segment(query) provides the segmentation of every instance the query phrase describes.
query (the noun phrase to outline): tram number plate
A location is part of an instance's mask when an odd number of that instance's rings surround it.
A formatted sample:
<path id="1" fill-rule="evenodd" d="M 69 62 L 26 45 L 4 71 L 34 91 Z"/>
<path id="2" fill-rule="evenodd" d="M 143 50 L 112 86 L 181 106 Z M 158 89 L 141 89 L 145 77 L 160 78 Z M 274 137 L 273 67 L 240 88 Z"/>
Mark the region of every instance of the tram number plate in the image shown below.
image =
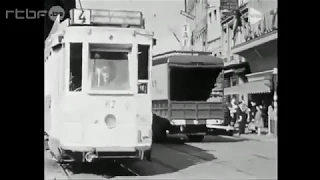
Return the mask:
<path id="1" fill-rule="evenodd" d="M 115 107 L 116 101 L 114 100 L 108 100 L 106 103 L 106 107 L 109 108 L 113 109 Z"/>

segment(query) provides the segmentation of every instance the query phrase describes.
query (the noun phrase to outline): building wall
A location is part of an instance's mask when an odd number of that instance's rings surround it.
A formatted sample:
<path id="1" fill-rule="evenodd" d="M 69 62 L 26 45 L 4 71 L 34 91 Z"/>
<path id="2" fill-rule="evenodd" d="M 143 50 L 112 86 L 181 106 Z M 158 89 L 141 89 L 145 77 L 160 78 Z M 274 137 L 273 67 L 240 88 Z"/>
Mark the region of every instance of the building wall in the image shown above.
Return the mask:
<path id="1" fill-rule="evenodd" d="M 205 51 L 205 43 L 207 38 L 207 51 L 211 51 L 220 54 L 221 48 L 221 31 L 220 24 L 221 26 L 220 19 L 220 9 L 219 11 L 220 0 L 187 0 L 188 7 L 186 9 L 194 7 L 189 13 L 195 16 L 195 20 L 187 19 L 190 24 L 191 29 L 193 33 L 193 50 L 201 51 Z"/>
<path id="2" fill-rule="evenodd" d="M 257 57 L 256 59 L 249 62 L 250 66 L 250 69 L 252 73 L 261 72 L 263 71 L 272 70 L 277 67 L 278 61 L 278 57 L 276 56 L 268 56 L 266 57 L 261 58 Z"/>
<path id="3" fill-rule="evenodd" d="M 234 61 L 236 63 L 243 62 L 246 60 L 240 56 L 236 55 L 231 53 L 231 48 L 234 44 L 233 39 L 233 27 L 234 19 L 231 18 L 231 20 L 225 21 L 223 19 L 224 15 L 221 15 L 222 20 L 220 21 L 221 33 L 222 49 L 222 53 L 225 57 L 226 58 L 226 62 Z M 239 7 L 245 6 L 249 1 L 250 0 L 239 0 Z M 239 36 L 238 38 L 243 38 Z"/>
<path id="4" fill-rule="evenodd" d="M 227 21 L 225 17 L 220 17 L 222 18 L 221 22 L 222 32 L 222 49 L 224 53 L 226 53 L 227 59 L 226 57 L 228 63 L 235 61 L 235 63 L 240 62 L 246 61 L 249 63 L 250 69 L 252 73 L 264 71 L 268 70 L 272 70 L 273 68 L 277 67 L 277 41 L 267 43 L 256 47 L 256 51 L 251 50 L 241 53 L 242 56 L 236 55 L 231 53 L 231 48 L 235 45 L 241 44 L 241 43 L 245 42 L 246 34 L 246 30 L 243 30 L 243 33 L 238 32 L 235 42 L 232 38 L 233 36 L 233 20 L 231 17 Z M 248 7 L 252 7 L 261 12 L 261 13 L 265 13 L 270 14 L 270 10 L 271 10 L 277 7 L 277 0 L 245 0 L 243 1 L 239 0 L 240 10 L 244 16 L 242 17 L 247 17 Z M 238 84 L 242 84 L 246 82 L 246 78 L 242 76 L 238 76 Z M 248 102 L 248 94 L 242 94 L 238 97 L 244 96 L 244 101 Z M 265 17 L 270 19 L 271 16 L 264 15 Z M 253 26 L 251 26 L 252 30 L 254 29 Z M 257 50 L 260 54 L 256 53 Z"/>
<path id="5" fill-rule="evenodd" d="M 209 0 L 208 3 L 209 4 L 207 10 L 207 24 L 208 26 L 207 31 L 208 51 L 218 52 L 218 54 L 221 50 L 221 30 L 220 11 L 220 0 Z"/>
<path id="6" fill-rule="evenodd" d="M 221 45 L 221 53 L 225 60 L 225 65 L 226 69 L 229 65 L 236 64 L 238 64 L 245 61 L 245 59 L 238 55 L 234 54 L 231 53 L 231 48 L 233 45 L 233 39 L 232 41 L 233 35 L 232 27 L 233 25 L 233 19 L 231 19 L 227 21 L 224 20 L 225 16 L 221 11 L 220 22 L 221 40 L 220 39 Z M 228 80 L 234 81 L 234 83 L 228 83 L 226 87 L 236 86 L 237 85 L 242 84 L 246 82 L 246 76 L 234 74 L 230 76 L 232 77 L 228 77 Z M 240 94 L 236 95 L 232 95 L 238 100 L 241 100 L 242 96 L 247 104 L 248 102 L 248 95 L 246 94 Z M 248 2 L 248 0 L 239 0 L 239 7 L 243 6 L 244 4 Z M 233 96 L 227 96 L 230 98 Z"/>

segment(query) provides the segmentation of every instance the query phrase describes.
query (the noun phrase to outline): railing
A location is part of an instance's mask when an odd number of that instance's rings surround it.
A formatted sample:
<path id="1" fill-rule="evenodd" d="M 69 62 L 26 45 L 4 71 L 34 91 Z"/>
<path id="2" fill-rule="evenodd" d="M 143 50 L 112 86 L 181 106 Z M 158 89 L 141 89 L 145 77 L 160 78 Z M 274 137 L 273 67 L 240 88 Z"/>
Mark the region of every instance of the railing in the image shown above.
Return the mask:
<path id="1" fill-rule="evenodd" d="M 263 19 L 257 23 L 253 25 L 251 25 L 247 22 L 244 23 L 242 28 L 242 32 L 238 31 L 237 36 L 233 41 L 233 45 L 232 47 L 240 44 L 257 38 L 263 35 L 265 35 L 274 31 L 278 29 L 278 15 L 277 8 L 276 8 L 264 14 Z"/>
<path id="2" fill-rule="evenodd" d="M 233 19 L 233 17 L 232 12 L 229 12 L 225 15 L 222 14 L 221 19 L 221 24 L 224 24 L 228 22 Z M 247 2 L 243 4 L 239 7 L 241 14 L 244 14 L 247 10 L 247 8 L 248 2 Z"/>

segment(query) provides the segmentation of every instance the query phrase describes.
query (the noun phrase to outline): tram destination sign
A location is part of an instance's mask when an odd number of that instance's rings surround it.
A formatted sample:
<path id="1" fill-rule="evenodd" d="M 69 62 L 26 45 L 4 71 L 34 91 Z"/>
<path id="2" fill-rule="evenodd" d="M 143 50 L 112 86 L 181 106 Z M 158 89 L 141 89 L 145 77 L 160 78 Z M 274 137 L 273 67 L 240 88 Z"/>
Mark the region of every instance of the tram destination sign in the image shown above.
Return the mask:
<path id="1" fill-rule="evenodd" d="M 239 1 L 238 3 L 239 0 L 220 0 L 220 9 L 223 10 L 234 10 L 239 8 L 239 3 L 238 5 Z"/>

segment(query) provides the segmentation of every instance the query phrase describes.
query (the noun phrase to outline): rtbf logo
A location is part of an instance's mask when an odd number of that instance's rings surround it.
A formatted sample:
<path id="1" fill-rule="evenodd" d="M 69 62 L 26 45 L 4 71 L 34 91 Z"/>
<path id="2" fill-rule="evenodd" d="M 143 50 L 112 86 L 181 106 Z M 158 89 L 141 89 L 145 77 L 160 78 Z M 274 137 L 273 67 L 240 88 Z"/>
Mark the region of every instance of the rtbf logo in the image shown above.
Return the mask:
<path id="1" fill-rule="evenodd" d="M 39 19 L 48 15 L 51 20 L 54 21 L 59 14 L 60 16 L 60 18 L 63 19 L 65 15 L 65 12 L 63 8 L 59 6 L 54 6 L 50 8 L 49 11 L 45 10 L 29 10 L 31 9 L 21 10 L 17 9 L 13 10 L 6 10 L 6 19 L 12 18 L 17 19 L 29 19 L 27 20 L 35 19 Z"/>

